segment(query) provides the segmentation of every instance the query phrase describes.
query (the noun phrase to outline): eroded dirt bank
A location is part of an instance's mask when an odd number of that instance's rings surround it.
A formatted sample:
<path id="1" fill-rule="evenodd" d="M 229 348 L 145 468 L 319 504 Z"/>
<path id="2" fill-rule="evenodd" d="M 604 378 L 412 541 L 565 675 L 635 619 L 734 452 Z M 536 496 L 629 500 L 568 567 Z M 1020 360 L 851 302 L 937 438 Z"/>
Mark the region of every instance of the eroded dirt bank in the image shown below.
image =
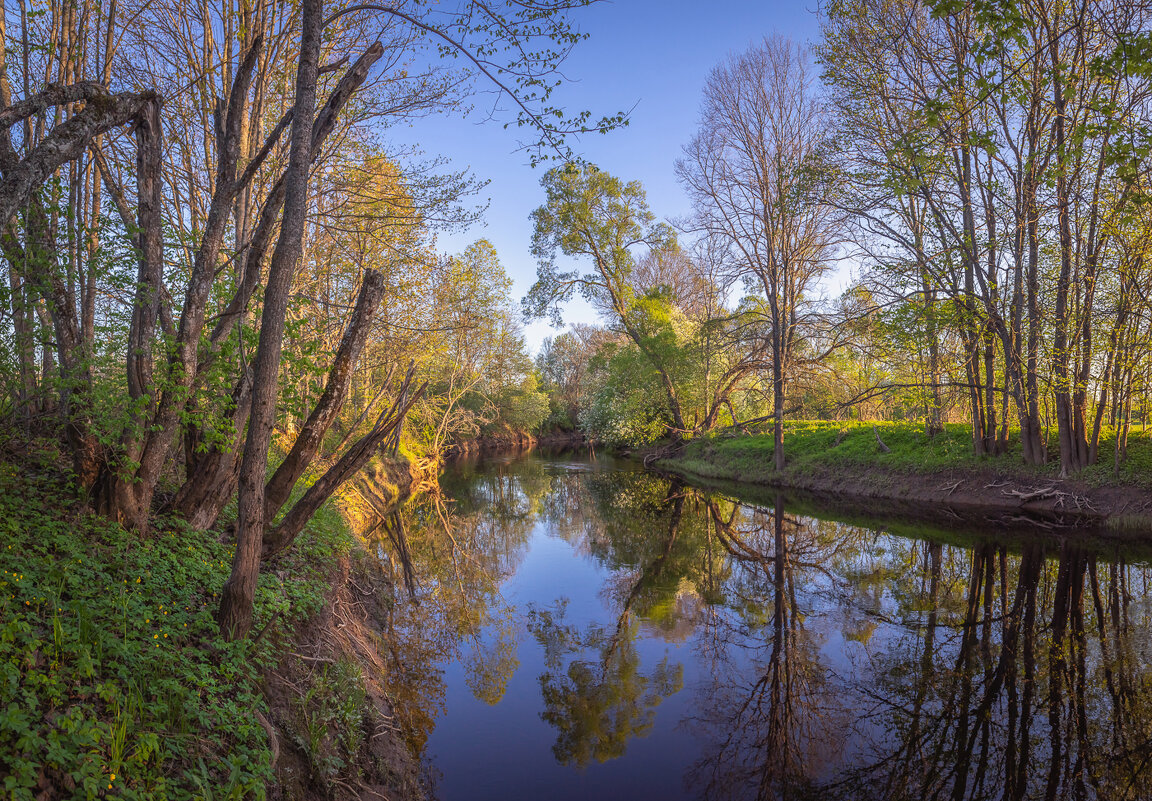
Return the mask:
<path id="1" fill-rule="evenodd" d="M 767 464 L 762 471 L 734 470 L 720 461 L 708 462 L 702 471 L 699 452 L 691 462 L 673 456 L 648 460 L 656 468 L 730 490 L 752 492 L 762 497 L 767 490 L 782 490 L 803 495 L 814 503 L 883 516 L 894 515 L 946 524 L 986 524 L 1012 528 L 1083 529 L 1104 537 L 1152 542 L 1152 495 L 1146 487 L 1127 485 L 1100 486 L 1072 480 L 1013 474 L 1007 470 L 953 468 L 919 473 L 853 465 L 837 468 L 773 471 Z"/>
<path id="2" fill-rule="evenodd" d="M 403 718 L 386 688 L 389 617 L 395 589 L 374 564 L 367 542 L 358 534 L 355 549 L 336 563 L 323 607 L 279 649 L 280 659 L 265 672 L 269 718 L 261 721 L 271 737 L 275 780 L 269 790 L 269 798 L 283 801 L 345 799 L 412 801 L 428 797 L 421 776 L 420 763 L 398 721 Z M 437 468 L 431 464 L 420 466 L 401 460 L 376 461 L 341 498 L 346 518 L 356 525 L 375 516 L 386 516 L 398 503 L 435 485 Z"/>

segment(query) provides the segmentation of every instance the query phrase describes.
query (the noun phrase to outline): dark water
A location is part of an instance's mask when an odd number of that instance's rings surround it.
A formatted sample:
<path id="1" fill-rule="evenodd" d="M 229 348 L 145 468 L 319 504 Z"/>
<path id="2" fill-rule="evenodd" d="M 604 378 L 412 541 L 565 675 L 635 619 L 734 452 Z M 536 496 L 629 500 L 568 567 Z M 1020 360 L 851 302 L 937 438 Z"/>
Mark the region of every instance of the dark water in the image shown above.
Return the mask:
<path id="1" fill-rule="evenodd" d="M 1018 538 L 1007 548 L 990 541 L 993 531 L 949 535 L 861 528 L 790 511 L 786 504 L 750 505 L 611 461 L 532 457 L 465 467 L 443 478 L 444 496 L 411 505 L 377 527 L 382 568 L 413 593 L 399 595 L 394 610 L 391 691 L 411 713 L 399 723 L 423 753 L 437 797 L 450 801 L 470 799 L 1152 799 L 1152 667 L 1148 568 L 1116 552 L 1094 551 L 1070 538 Z"/>

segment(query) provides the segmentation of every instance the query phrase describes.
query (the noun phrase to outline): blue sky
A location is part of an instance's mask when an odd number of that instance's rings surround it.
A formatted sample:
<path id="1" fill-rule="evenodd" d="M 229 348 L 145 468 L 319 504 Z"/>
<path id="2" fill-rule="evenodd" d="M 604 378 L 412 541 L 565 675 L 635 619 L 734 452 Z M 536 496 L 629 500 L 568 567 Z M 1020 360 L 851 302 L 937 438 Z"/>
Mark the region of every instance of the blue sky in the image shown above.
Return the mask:
<path id="1" fill-rule="evenodd" d="M 819 29 L 816 0 L 616 0 L 594 4 L 576 16 L 578 27 L 591 36 L 577 47 L 562 69 L 568 80 L 553 97 L 570 111 L 591 110 L 594 118 L 632 108 L 629 126 L 605 135 L 590 135 L 573 144 L 581 156 L 623 180 L 639 180 L 645 187 L 652 210 L 660 219 L 686 215 L 691 208 L 674 175 L 674 163 L 698 126 L 701 91 L 710 70 L 729 53 L 742 51 L 769 33 L 779 33 L 799 42 L 814 42 Z M 469 168 L 479 178 L 491 181 L 478 198 L 490 203 L 484 222 L 462 233 L 440 236 L 439 250 L 458 253 L 478 237 L 491 240 L 514 283 L 513 294 L 517 302 L 535 280 L 536 263 L 529 251 L 531 234 L 530 212 L 544 200 L 539 181 L 546 167 L 530 168 L 526 153 L 516 152 L 518 131 L 474 113 L 472 120 L 451 114 L 419 120 L 406 133 L 430 156 L 441 155 L 455 168 Z M 542 320 L 524 329 L 530 350 L 535 352 L 543 338 L 559 332 Z M 580 301 L 568 306 L 564 321 L 593 322 L 596 316 Z M 484 97 L 478 99 L 477 108 L 485 109 Z"/>

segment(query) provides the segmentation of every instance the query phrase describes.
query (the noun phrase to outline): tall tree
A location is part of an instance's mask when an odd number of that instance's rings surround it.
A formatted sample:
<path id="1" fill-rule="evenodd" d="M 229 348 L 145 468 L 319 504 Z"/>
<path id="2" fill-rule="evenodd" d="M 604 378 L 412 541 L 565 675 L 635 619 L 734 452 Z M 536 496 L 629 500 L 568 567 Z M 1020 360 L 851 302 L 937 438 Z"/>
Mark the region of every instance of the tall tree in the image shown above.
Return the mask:
<path id="1" fill-rule="evenodd" d="M 806 52 L 785 38 L 773 37 L 739 55 L 732 56 L 712 71 L 705 86 L 700 129 L 677 164 L 677 173 L 695 203 L 697 227 L 724 247 L 730 267 L 765 301 L 765 336 L 771 358 L 776 468 L 785 464 L 782 439 L 786 389 L 804 326 L 811 322 L 814 309 L 811 295 L 820 276 L 825 273 L 841 234 L 842 218 L 833 201 L 835 184 L 829 164 L 830 130 L 828 116 L 817 96 Z"/>
<path id="2" fill-rule="evenodd" d="M 671 227 L 656 221 L 648 206 L 646 195 L 638 182 L 625 183 L 592 165 L 571 164 L 551 169 L 541 181 L 546 191 L 546 203 L 534 211 L 533 254 L 539 259 L 538 278 L 523 302 L 527 317 L 552 316 L 554 323 L 560 320 L 559 306 L 578 292 L 621 329 L 646 357 L 666 396 L 676 436 L 687 431 L 681 401 L 672 373 L 674 366 L 645 329 L 644 310 L 638 306 L 633 274 L 636 268 L 636 251 L 659 251 L 671 247 L 676 241 Z M 581 274 L 578 270 L 562 271 L 556 261 L 557 254 L 591 260 L 593 271 Z"/>

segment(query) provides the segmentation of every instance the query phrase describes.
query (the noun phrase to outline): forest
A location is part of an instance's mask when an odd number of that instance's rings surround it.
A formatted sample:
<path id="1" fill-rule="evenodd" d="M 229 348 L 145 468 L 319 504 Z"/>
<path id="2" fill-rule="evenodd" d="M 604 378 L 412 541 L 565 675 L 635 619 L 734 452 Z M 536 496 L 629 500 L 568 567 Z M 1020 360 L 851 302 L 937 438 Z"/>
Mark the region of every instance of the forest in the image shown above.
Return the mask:
<path id="1" fill-rule="evenodd" d="M 810 43 L 759 30 L 704 76 L 696 130 L 669 168 L 691 202 L 691 214 L 661 220 L 638 179 L 599 168 L 582 155 L 581 142 L 628 126 L 629 111 L 564 107 L 565 60 L 585 44 L 580 12 L 598 0 L 400 0 L 388 3 L 252 0 L 10 0 L 0 15 L 0 427 L 6 492 L 29 503 L 4 506 L 25 562 L 5 562 L 5 618 L 43 607 L 7 635 L 13 689 L 41 667 L 40 645 L 52 638 L 46 580 L 25 599 L 14 579 L 78 545 L 33 532 L 58 506 L 108 554 L 185 538 L 222 583 L 198 597 L 200 635 L 253 671 L 281 618 L 266 589 L 317 548 L 315 537 L 367 476 L 383 476 L 397 464 L 431 482 L 451 456 L 533 440 L 561 440 L 666 459 L 734 440 L 759 441 L 756 471 L 782 471 L 802 454 L 807 431 L 830 453 L 855 430 L 871 450 L 844 462 L 866 471 L 877 449 L 950 447 L 955 462 L 1056 481 L 1108 474 L 1145 490 L 1152 475 L 1141 446 L 1152 418 L 1152 42 L 1147 7 L 1127 0 L 830 0 L 819 8 L 819 36 Z M 535 282 L 523 297 L 488 239 L 448 253 L 440 241 L 484 221 L 484 177 L 405 144 L 398 133 L 479 103 L 540 176 L 528 251 L 537 264 Z M 0 768 L 28 725 L 13 691 L 0 697 Z M 5 789 L 44 787 L 56 780 L 27 760 Z M 555 329 L 537 348 L 524 328 L 544 319 Z M 400 583 L 413 581 L 405 536 L 392 534 L 405 567 Z M 572 301 L 588 303 L 598 321 L 572 321 Z M 53 597 L 62 602 L 76 578 L 59 575 Z M 1042 497 L 1081 500 L 1051 486 Z M 542 639 L 553 619 L 535 618 Z"/>
<path id="2" fill-rule="evenodd" d="M 609 321 L 603 329 L 575 329 L 547 342 L 538 359 L 558 425 L 576 419 L 594 438 L 630 444 L 771 420 L 776 433 L 775 466 L 784 466 L 780 442 L 784 419 L 896 420 L 920 423 L 931 438 L 947 421 L 970 424 L 974 454 L 993 456 L 1009 452 L 1029 466 L 1057 461 L 1062 477 L 1099 461 L 1102 431 L 1114 432 L 1114 460 L 1123 461 L 1132 425 L 1147 425 L 1148 278 L 1144 272 L 1148 136 L 1142 10 L 1114 4 L 1045 5 L 835 2 L 824 9 L 823 38 L 811 51 L 777 37 L 729 58 L 708 76 L 698 130 L 675 167 L 696 211 L 675 230 L 652 219 L 642 188 L 584 166 L 545 176 L 547 202 L 535 216 L 534 252 L 545 260 L 524 309 L 545 314 L 579 288 Z M 551 260 L 556 251 L 581 258 L 591 272 L 561 271 Z M 821 279 L 850 266 L 852 279 L 834 294 Z"/>

